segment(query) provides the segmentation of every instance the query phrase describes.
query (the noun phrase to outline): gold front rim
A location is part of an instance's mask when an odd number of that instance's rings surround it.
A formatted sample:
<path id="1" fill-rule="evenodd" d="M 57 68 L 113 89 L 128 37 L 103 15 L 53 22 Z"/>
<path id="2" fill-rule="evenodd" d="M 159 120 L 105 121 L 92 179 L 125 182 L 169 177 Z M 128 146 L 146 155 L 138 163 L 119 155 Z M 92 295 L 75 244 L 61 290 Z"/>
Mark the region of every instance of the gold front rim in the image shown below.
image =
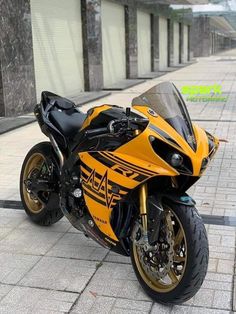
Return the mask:
<path id="1" fill-rule="evenodd" d="M 182 225 L 176 214 L 169 208 L 165 210 L 165 222 L 169 229 L 173 234 L 172 238 L 174 242 L 173 248 L 174 248 L 173 265 L 181 265 L 182 268 L 181 273 L 177 273 L 175 268 L 170 267 L 170 270 L 164 278 L 158 280 L 155 275 L 152 271 L 148 271 L 143 267 L 138 250 L 141 248 L 133 242 L 133 247 L 134 259 L 140 275 L 144 281 L 149 287 L 155 291 L 160 293 L 164 293 L 172 291 L 180 282 L 184 274 L 187 262 L 187 245 L 185 233 Z M 180 251 L 180 247 L 184 248 L 184 253 Z"/>
<path id="2" fill-rule="evenodd" d="M 29 179 L 33 171 L 38 170 L 40 170 L 42 166 L 45 161 L 45 159 L 43 155 L 39 153 L 34 153 L 29 159 L 26 164 L 24 169 L 23 178 L 23 190 L 24 200 L 26 204 L 28 209 L 33 213 L 35 214 L 40 212 L 43 210 L 44 206 L 40 200 L 33 196 L 27 188 L 25 182 L 28 178 Z"/>

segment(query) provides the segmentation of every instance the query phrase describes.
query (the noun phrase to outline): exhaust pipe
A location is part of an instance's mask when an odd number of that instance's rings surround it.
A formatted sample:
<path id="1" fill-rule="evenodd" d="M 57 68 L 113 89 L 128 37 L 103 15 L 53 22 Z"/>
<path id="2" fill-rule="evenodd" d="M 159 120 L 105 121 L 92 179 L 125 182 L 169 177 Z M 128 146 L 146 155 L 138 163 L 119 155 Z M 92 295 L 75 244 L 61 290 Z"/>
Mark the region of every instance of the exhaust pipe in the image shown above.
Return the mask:
<path id="1" fill-rule="evenodd" d="M 57 143 L 52 134 L 50 134 L 49 137 L 50 140 L 55 152 L 57 155 L 59 159 L 60 166 L 60 170 L 61 170 L 64 164 L 64 157 Z"/>

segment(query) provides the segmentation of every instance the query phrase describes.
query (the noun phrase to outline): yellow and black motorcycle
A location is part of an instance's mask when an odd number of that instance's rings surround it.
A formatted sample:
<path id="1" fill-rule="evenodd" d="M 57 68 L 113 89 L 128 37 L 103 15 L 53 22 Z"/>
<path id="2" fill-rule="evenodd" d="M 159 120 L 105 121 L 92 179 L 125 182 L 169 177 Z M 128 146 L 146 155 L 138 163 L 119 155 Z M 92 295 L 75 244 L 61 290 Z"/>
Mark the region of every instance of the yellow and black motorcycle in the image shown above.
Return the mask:
<path id="1" fill-rule="evenodd" d="M 195 208 L 195 201 L 185 193 L 202 175 L 218 147 L 218 140 L 210 134 L 191 122 L 186 106 L 178 90 L 172 83 L 164 82 L 157 85 L 133 100 L 132 111 L 118 106 L 104 105 L 92 108 L 85 114 L 81 113 L 71 101 L 49 92 L 43 92 L 41 103 L 35 107 L 35 114 L 42 131 L 51 141 L 39 143 L 30 150 L 23 163 L 20 181 L 21 198 L 26 212 L 33 221 L 40 225 L 50 225 L 58 221 L 65 215 L 74 227 L 80 230 L 106 248 L 123 255 L 130 256 L 134 270 L 141 285 L 148 295 L 156 302 L 178 304 L 191 298 L 199 289 L 206 275 L 209 256 L 207 234 L 202 220 Z"/>

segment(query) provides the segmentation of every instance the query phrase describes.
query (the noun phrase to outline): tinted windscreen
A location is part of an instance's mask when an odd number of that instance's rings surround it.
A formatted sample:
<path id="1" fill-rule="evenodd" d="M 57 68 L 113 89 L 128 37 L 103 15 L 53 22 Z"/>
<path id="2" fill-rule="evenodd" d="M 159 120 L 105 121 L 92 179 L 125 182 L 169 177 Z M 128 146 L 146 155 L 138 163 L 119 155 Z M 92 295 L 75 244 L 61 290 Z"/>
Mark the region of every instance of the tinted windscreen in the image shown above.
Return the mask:
<path id="1" fill-rule="evenodd" d="M 188 143 L 195 151 L 195 139 L 192 125 L 185 103 L 177 89 L 172 83 L 168 82 L 164 82 L 155 86 L 139 96 L 133 99 L 132 106 L 146 106 L 152 109 L 174 128 Z"/>

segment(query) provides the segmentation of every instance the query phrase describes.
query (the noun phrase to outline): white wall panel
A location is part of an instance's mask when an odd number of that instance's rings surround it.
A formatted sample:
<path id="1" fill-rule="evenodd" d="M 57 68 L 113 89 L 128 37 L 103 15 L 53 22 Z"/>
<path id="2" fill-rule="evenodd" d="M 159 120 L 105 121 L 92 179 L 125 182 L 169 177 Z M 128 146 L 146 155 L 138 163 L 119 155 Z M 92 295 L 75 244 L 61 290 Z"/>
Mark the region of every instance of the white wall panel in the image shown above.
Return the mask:
<path id="1" fill-rule="evenodd" d="M 101 8 L 102 16 L 102 35 L 103 57 L 103 66 L 104 86 L 108 86 L 126 78 L 126 67 L 125 44 L 125 19 L 124 6 L 114 3 L 102 0 Z"/>
<path id="2" fill-rule="evenodd" d="M 48 90 L 63 96 L 73 96 L 84 90 L 83 61 L 82 34 L 81 23 L 81 14 L 80 1 L 76 0 L 31 0 L 31 10 L 33 39 L 34 57 L 37 97 L 39 102 L 41 90 Z"/>
<path id="3" fill-rule="evenodd" d="M 174 65 L 180 64 L 179 63 L 179 23 L 175 22 L 174 23 Z"/>
<path id="4" fill-rule="evenodd" d="M 166 69 L 168 65 L 167 56 L 168 51 L 167 50 L 168 46 L 167 31 L 167 19 L 162 17 L 159 17 L 159 65 L 160 63 L 159 68 L 160 70 L 164 70 Z"/>
<path id="5" fill-rule="evenodd" d="M 138 72 L 139 76 L 143 76 L 141 75 L 144 74 L 151 72 L 151 25 L 150 14 L 137 10 L 137 24 L 138 56 Z"/>

